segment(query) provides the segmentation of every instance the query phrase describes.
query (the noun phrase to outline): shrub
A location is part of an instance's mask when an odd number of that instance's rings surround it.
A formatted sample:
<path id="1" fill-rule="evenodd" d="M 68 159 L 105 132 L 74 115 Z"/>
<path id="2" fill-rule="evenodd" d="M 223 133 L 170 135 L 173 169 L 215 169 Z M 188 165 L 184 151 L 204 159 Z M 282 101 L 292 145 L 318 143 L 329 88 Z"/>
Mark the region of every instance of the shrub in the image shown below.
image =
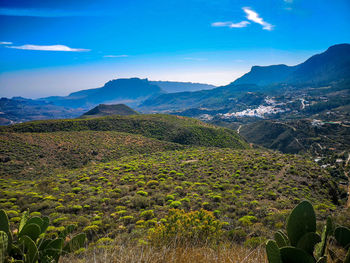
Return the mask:
<path id="1" fill-rule="evenodd" d="M 182 203 L 179 201 L 173 201 L 168 205 L 173 208 L 179 208 L 177 207 L 181 206 Z"/>
<path id="2" fill-rule="evenodd" d="M 138 191 L 137 194 L 143 196 L 148 196 L 148 192 L 144 191 Z"/>
<path id="3" fill-rule="evenodd" d="M 153 188 L 159 185 L 159 182 L 156 180 L 152 180 L 148 181 L 146 185 L 148 186 L 146 187 Z"/>
<path id="4" fill-rule="evenodd" d="M 183 210 L 175 209 L 170 209 L 166 218 L 159 224 L 149 230 L 148 240 L 154 245 L 161 245 L 174 243 L 185 245 L 196 245 L 213 244 L 221 238 L 223 223 L 215 218 L 213 213 L 202 209 L 197 211 L 192 211 L 187 213 Z"/>
<path id="5" fill-rule="evenodd" d="M 148 220 L 154 217 L 154 210 L 146 210 L 140 213 L 140 215 L 141 217 L 147 220 Z"/>
<path id="6" fill-rule="evenodd" d="M 80 187 L 74 187 L 73 189 L 72 187 L 72 192 L 74 193 L 78 193 L 83 189 Z"/>
<path id="7" fill-rule="evenodd" d="M 253 223 L 257 221 L 257 217 L 248 215 L 242 217 L 238 220 L 242 225 L 247 226 L 252 225 Z"/>

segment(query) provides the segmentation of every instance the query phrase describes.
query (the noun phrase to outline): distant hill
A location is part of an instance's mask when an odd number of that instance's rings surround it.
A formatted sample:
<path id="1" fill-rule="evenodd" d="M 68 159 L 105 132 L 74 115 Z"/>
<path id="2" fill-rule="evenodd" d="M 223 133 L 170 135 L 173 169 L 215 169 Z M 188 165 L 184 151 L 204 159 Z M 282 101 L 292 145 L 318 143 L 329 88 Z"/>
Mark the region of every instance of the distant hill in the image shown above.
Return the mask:
<path id="1" fill-rule="evenodd" d="M 250 72 L 247 73 L 233 82 L 236 85 L 242 84 L 271 85 L 280 83 L 293 84 L 327 84 L 333 81 L 339 81 L 350 78 L 350 44 L 340 44 L 329 47 L 325 52 L 313 56 L 304 62 L 295 66 L 278 65 L 266 66 L 253 66 Z"/>
<path id="2" fill-rule="evenodd" d="M 282 122 L 278 121 L 273 121 L 267 120 L 256 122 L 242 126 L 239 133 L 250 142 L 261 145 L 268 148 L 278 150 L 284 153 L 310 153 L 315 156 L 319 156 L 326 153 L 331 156 L 335 148 L 338 152 L 347 151 L 350 147 L 350 126 L 335 122 L 326 122 L 306 120 L 295 120 Z"/>
<path id="3" fill-rule="evenodd" d="M 120 115 L 124 116 L 129 115 L 134 115 L 139 113 L 135 111 L 129 107 L 124 104 L 120 104 L 110 105 L 100 104 L 82 115 L 81 118 L 85 118 L 98 117 L 113 115 Z"/>
<path id="4" fill-rule="evenodd" d="M 328 85 L 336 86 L 336 90 L 340 88 L 347 89 L 350 78 L 350 44 L 341 44 L 332 46 L 323 53 L 313 56 L 304 62 L 296 66 L 278 65 L 267 66 L 263 67 L 259 66 L 253 66 L 250 72 L 226 86 L 218 87 L 213 89 L 190 92 L 169 93 L 151 97 L 144 101 L 137 109 L 142 112 L 167 112 L 176 111 L 182 115 L 181 111 L 197 108 L 201 110 L 218 111 L 226 109 L 226 112 L 235 111 L 244 109 L 237 108 L 237 100 L 244 94 L 253 92 L 273 96 L 280 95 L 287 91 L 294 92 L 296 88 L 301 89 L 311 86 Z M 334 89 L 329 91 L 331 93 Z"/>
<path id="5" fill-rule="evenodd" d="M 143 102 L 138 108 L 140 111 L 149 112 L 155 111 L 164 112 L 172 110 L 183 110 L 191 108 L 202 107 L 208 108 L 213 107 L 217 108 L 228 107 L 233 101 L 230 102 L 230 99 L 248 91 L 254 91 L 259 89 L 259 87 L 255 85 L 235 85 L 231 85 L 225 86 L 209 90 L 205 90 L 190 92 L 182 92 L 176 93 L 162 94 L 158 96 L 150 98 Z"/>
<path id="6" fill-rule="evenodd" d="M 211 146 L 215 147 L 234 148 L 247 148 L 248 144 L 234 131 L 229 129 L 219 127 L 202 122 L 198 120 L 185 117 L 159 114 L 141 115 L 119 116 L 118 115 L 87 119 L 75 119 L 57 120 L 37 121 L 7 126 L 0 127 L 0 132 L 44 132 L 73 131 L 84 131 L 88 130 L 97 131 L 116 131 L 142 135 L 147 137 L 185 145 Z"/>
<path id="7" fill-rule="evenodd" d="M 161 89 L 169 93 L 179 92 L 190 91 L 196 91 L 201 90 L 212 89 L 216 87 L 216 86 L 208 84 L 197 83 L 187 82 L 164 81 L 150 81 L 151 84 L 159 86 Z"/>
<path id="8" fill-rule="evenodd" d="M 55 96 L 40 99 L 40 100 L 52 103 L 56 105 L 65 106 L 73 108 L 77 108 L 82 107 L 87 109 L 102 103 L 122 103 L 130 105 L 137 105 L 143 100 L 151 96 L 162 93 L 161 87 L 151 84 L 147 79 L 131 78 L 129 79 L 117 79 L 107 82 L 104 86 L 100 88 L 83 90 L 69 94 L 68 96 L 62 97 Z"/>
<path id="9" fill-rule="evenodd" d="M 74 109 L 55 105 L 41 101 L 33 100 L 19 97 L 15 97 L 11 99 L 7 98 L 0 98 L 0 125 L 7 125 L 17 123 L 35 120 L 55 119 L 66 118 L 72 118 L 76 117 L 80 115 L 84 112 L 80 109 Z"/>

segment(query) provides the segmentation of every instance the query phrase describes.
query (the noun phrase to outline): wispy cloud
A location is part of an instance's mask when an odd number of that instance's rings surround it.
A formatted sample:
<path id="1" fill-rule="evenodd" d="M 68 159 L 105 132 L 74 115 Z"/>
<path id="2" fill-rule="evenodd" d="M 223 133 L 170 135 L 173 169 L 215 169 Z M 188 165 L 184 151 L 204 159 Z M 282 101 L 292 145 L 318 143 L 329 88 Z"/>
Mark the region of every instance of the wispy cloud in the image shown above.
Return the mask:
<path id="1" fill-rule="evenodd" d="M 222 27 L 237 28 L 241 28 L 246 27 L 251 23 L 247 21 L 242 21 L 238 23 L 234 23 L 229 21 L 230 22 L 215 22 L 211 24 L 214 27 Z"/>
<path id="2" fill-rule="evenodd" d="M 293 3 L 293 0 L 283 0 L 284 2 L 289 3 Z"/>
<path id="3" fill-rule="evenodd" d="M 274 26 L 271 24 L 263 20 L 264 19 L 260 17 L 259 14 L 248 7 L 243 7 L 243 10 L 246 14 L 246 18 L 249 20 L 259 24 L 262 25 L 264 30 L 272 31 L 270 30 L 272 30 Z"/>
<path id="4" fill-rule="evenodd" d="M 24 50 L 28 50 L 47 51 L 55 51 L 74 52 L 79 52 L 90 51 L 90 49 L 75 48 L 71 48 L 67 46 L 63 45 L 31 45 L 27 44 L 29 45 L 15 46 L 5 46 L 8 48 Z"/>
<path id="5" fill-rule="evenodd" d="M 11 42 L 4 42 L 0 41 L 0 45 L 10 45 L 14 43 Z"/>
<path id="6" fill-rule="evenodd" d="M 109 58 L 124 58 L 129 56 L 124 54 L 122 55 L 105 55 L 102 57 Z"/>
<path id="7" fill-rule="evenodd" d="M 0 15 L 5 16 L 18 16 L 39 17 L 51 18 L 58 17 L 64 17 L 85 16 L 93 16 L 100 15 L 96 12 L 76 11 L 69 10 L 53 9 L 42 8 L 40 9 L 34 8 L 0 8 Z"/>

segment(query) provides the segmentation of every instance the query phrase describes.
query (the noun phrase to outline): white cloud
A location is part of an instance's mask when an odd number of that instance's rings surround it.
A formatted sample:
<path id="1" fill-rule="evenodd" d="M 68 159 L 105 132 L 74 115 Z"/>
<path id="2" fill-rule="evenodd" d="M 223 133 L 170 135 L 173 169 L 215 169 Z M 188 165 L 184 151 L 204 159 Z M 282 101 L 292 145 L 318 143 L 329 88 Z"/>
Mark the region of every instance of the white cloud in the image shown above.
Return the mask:
<path id="1" fill-rule="evenodd" d="M 26 44 L 28 45 L 16 46 L 5 46 L 8 48 L 18 49 L 25 50 L 29 50 L 48 51 L 58 51 L 73 52 L 77 52 L 90 51 L 90 49 L 72 48 L 69 47 L 64 45 L 32 45 Z"/>
<path id="2" fill-rule="evenodd" d="M 238 23 L 226 22 L 218 22 L 212 23 L 212 26 L 215 27 L 226 27 L 235 28 L 239 28 L 248 27 L 246 26 L 250 24 L 250 22 L 246 21 L 242 21 Z"/>
<path id="3" fill-rule="evenodd" d="M 0 45 L 10 45 L 14 43 L 11 42 L 1 42 L 0 40 Z"/>
<path id="4" fill-rule="evenodd" d="M 262 19 L 264 18 L 259 17 L 259 14 L 252 10 L 248 7 L 243 7 L 243 9 L 246 14 L 246 18 L 249 20 L 259 24 L 262 25 L 264 30 L 272 31 L 270 30 L 272 30 L 274 26 L 267 22 Z"/>
<path id="5" fill-rule="evenodd" d="M 109 58 L 124 58 L 129 56 L 127 55 L 105 55 L 102 57 Z"/>
<path id="6" fill-rule="evenodd" d="M 284 0 L 284 2 L 289 3 L 293 3 L 293 0 Z"/>

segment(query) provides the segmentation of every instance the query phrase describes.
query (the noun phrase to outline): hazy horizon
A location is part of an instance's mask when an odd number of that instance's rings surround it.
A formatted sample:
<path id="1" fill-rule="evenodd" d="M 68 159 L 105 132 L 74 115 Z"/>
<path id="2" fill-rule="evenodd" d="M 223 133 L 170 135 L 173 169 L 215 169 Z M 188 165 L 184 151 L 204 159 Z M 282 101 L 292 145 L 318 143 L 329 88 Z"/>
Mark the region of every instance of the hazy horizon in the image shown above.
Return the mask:
<path id="1" fill-rule="evenodd" d="M 279 64 L 296 65 L 313 55 L 324 51 L 331 45 L 350 42 L 349 22 L 350 4 L 347 0 L 333 1 L 270 0 L 263 3 L 254 1 L 227 0 L 217 1 L 191 0 L 167 1 L 153 0 L 146 2 L 139 0 L 125 2 L 104 0 L 100 1 L 68 1 L 50 2 L 39 0 L 29 1 L 5 0 L 0 3 L 0 22 L 2 26 L 0 32 L 0 97 L 20 96 L 34 98 L 59 95 L 63 96 L 75 91 L 100 87 L 110 79 L 136 77 L 154 80 L 204 83 L 219 86 L 228 84 L 250 70 L 251 66 Z"/>

